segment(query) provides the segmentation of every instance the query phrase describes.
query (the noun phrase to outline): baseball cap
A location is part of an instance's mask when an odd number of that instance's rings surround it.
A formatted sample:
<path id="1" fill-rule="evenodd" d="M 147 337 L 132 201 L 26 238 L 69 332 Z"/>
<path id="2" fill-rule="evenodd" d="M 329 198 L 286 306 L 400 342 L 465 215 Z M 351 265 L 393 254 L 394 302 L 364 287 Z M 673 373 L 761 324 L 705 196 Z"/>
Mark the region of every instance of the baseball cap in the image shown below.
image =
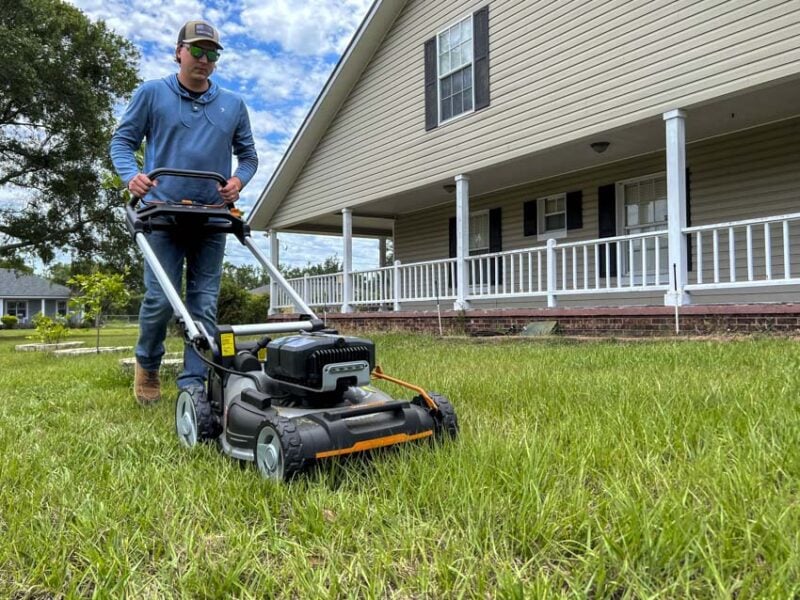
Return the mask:
<path id="1" fill-rule="evenodd" d="M 177 44 L 201 41 L 209 41 L 215 44 L 220 49 L 224 49 L 220 43 L 218 30 L 212 25 L 206 21 L 202 20 L 192 20 L 185 23 L 179 32 Z"/>

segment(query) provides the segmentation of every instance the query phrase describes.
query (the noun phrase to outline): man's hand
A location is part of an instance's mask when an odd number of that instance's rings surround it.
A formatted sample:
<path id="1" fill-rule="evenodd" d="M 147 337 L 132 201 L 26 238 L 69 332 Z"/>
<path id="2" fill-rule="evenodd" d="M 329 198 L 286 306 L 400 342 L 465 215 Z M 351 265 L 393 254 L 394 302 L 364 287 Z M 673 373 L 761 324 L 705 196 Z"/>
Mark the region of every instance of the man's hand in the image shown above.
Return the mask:
<path id="1" fill-rule="evenodd" d="M 143 198 L 151 189 L 157 185 L 157 181 L 149 179 L 145 174 L 139 173 L 129 181 L 127 186 L 129 191 L 136 197 Z"/>
<path id="2" fill-rule="evenodd" d="M 239 193 L 244 185 L 238 177 L 234 176 L 227 180 L 226 186 L 218 186 L 219 193 L 223 200 L 227 204 L 234 204 L 239 198 Z"/>

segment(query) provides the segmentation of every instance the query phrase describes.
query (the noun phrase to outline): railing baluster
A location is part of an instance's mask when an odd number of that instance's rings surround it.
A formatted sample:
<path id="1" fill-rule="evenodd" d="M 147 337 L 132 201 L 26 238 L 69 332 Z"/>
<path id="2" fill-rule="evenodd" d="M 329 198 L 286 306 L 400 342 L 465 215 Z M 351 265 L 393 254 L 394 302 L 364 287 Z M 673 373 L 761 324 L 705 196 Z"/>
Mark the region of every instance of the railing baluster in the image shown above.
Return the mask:
<path id="1" fill-rule="evenodd" d="M 642 274 L 641 287 L 646 287 L 647 281 L 647 257 L 646 238 L 641 238 L 640 243 L 640 250 L 642 254 Z"/>
<path id="2" fill-rule="evenodd" d="M 788 220 L 783 220 L 783 237 L 784 259 L 784 279 L 791 279 L 791 263 L 789 229 L 789 224 Z"/>
<path id="3" fill-rule="evenodd" d="M 616 262 L 617 284 L 617 288 L 620 289 L 622 288 L 622 253 L 621 240 L 614 243 L 616 247 Z"/>
<path id="4" fill-rule="evenodd" d="M 538 292 L 542 292 L 542 252 L 537 250 L 537 280 Z"/>
<path id="5" fill-rule="evenodd" d="M 719 283 L 720 274 L 719 263 L 719 230 L 715 229 L 713 231 L 712 244 L 713 242 L 713 259 L 714 279 L 714 283 Z"/>
<path id="6" fill-rule="evenodd" d="M 697 249 L 696 253 L 697 257 L 697 264 L 696 279 L 697 283 L 702 284 L 703 282 L 703 255 L 702 236 L 701 232 L 698 231 L 696 235 L 696 243 Z"/>
<path id="7" fill-rule="evenodd" d="M 753 259 L 752 236 L 752 226 L 747 224 L 746 229 L 746 243 L 747 267 L 748 281 L 753 281 Z"/>
<path id="8" fill-rule="evenodd" d="M 588 245 L 584 245 L 583 248 L 583 290 L 589 290 L 588 277 Z"/>
<path id="9" fill-rule="evenodd" d="M 735 252 L 735 236 L 733 227 L 729 227 L 728 231 L 729 241 L 729 279 L 731 283 L 736 282 L 736 275 Z"/>
<path id="10" fill-rule="evenodd" d="M 611 288 L 610 257 L 610 244 L 605 242 L 605 258 L 606 266 L 605 270 L 606 284 L 606 288 L 609 289 Z"/>
<path id="11" fill-rule="evenodd" d="M 600 244 L 593 244 L 594 256 L 594 264 L 595 284 L 594 289 L 600 289 L 600 279 L 599 270 L 600 272 L 599 263 L 599 254 Z"/>
<path id="12" fill-rule="evenodd" d="M 572 288 L 573 290 L 577 289 L 577 248 L 573 246 L 572 251 Z"/>
<path id="13" fill-rule="evenodd" d="M 524 257 L 530 255 L 527 252 L 523 255 L 519 255 L 518 267 L 519 289 L 519 293 L 523 293 L 525 288 L 524 283 Z"/>
<path id="14" fill-rule="evenodd" d="M 628 240 L 629 252 L 629 287 L 634 287 L 635 273 L 635 259 L 634 246 L 633 239 Z"/>
<path id="15" fill-rule="evenodd" d="M 772 267 L 771 244 L 771 240 L 770 223 L 764 223 L 764 233 L 765 241 L 764 239 L 765 249 L 765 259 L 766 279 L 771 281 L 772 277 Z"/>
<path id="16" fill-rule="evenodd" d="M 660 266 L 661 262 L 660 255 L 660 236 L 655 236 L 655 245 L 654 268 L 654 281 L 656 286 L 660 286 L 660 275 L 661 277 Z"/>
<path id="17" fill-rule="evenodd" d="M 567 290 L 567 267 L 566 248 L 562 248 L 561 251 L 562 266 L 561 264 L 562 272 L 562 285 L 561 290 Z"/>

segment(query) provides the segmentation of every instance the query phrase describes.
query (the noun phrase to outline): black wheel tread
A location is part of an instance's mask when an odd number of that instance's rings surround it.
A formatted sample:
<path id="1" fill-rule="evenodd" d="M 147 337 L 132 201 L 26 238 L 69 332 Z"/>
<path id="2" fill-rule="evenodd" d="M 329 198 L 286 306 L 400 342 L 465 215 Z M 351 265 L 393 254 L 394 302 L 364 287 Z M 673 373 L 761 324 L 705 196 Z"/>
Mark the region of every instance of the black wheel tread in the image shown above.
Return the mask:
<path id="1" fill-rule="evenodd" d="M 194 406 L 197 423 L 198 442 L 207 443 L 212 441 L 219 437 L 221 433 L 221 426 L 213 412 L 212 407 L 205 394 L 198 395 L 192 394 L 192 398 Z"/>
<path id="2" fill-rule="evenodd" d="M 427 393 L 437 406 L 438 412 L 430 411 L 434 420 L 435 429 L 434 432 L 436 438 L 456 438 L 459 430 L 458 420 L 454 408 L 447 397 L 436 392 L 428 391 Z M 427 404 L 423 398 L 419 395 L 413 398 L 412 403 L 428 408 Z"/>
<path id="3" fill-rule="evenodd" d="M 284 471 L 284 480 L 289 480 L 301 472 L 304 466 L 304 462 L 302 450 L 302 443 L 300 435 L 295 424 L 292 420 L 277 415 L 275 416 L 270 416 L 265 419 L 264 425 L 270 425 L 278 434 L 283 453 Z"/>

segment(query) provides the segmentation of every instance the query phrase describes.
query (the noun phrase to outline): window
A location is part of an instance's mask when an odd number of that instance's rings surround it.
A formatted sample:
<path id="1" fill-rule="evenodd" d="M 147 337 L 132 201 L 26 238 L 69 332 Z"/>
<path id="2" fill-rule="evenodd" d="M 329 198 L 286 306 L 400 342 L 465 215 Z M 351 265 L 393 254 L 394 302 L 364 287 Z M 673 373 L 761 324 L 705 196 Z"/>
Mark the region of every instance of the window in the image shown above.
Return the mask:
<path id="1" fill-rule="evenodd" d="M 667 229 L 667 196 L 666 177 L 663 173 L 625 181 L 617 183 L 617 191 L 621 199 L 620 206 L 622 213 L 622 235 L 628 235 L 652 231 L 663 230 Z M 655 262 L 655 240 L 647 239 L 645 243 L 645 248 L 648 273 L 653 275 Z M 661 249 L 659 271 L 663 274 L 667 274 L 668 255 L 663 246 Z M 634 244 L 634 264 L 639 265 L 642 260 L 640 244 Z M 630 258 L 626 253 L 625 258 L 625 273 L 629 272 L 628 262 Z"/>
<path id="2" fill-rule="evenodd" d="M 469 231 L 469 250 L 470 254 L 479 254 L 488 252 L 490 247 L 490 225 L 489 210 L 472 213 L 470 214 Z"/>
<path id="3" fill-rule="evenodd" d="M 537 199 L 537 205 L 539 213 L 537 220 L 539 224 L 538 233 L 538 239 L 543 240 L 561 238 L 566 236 L 567 230 L 567 206 L 566 195 L 564 193 Z"/>
<path id="4" fill-rule="evenodd" d="M 61 316 L 66 316 L 67 314 L 67 301 L 62 300 L 58 300 L 60 301 L 57 301 L 57 314 Z"/>
<path id="5" fill-rule="evenodd" d="M 27 319 L 27 301 L 7 301 L 7 307 L 6 314 L 12 315 L 17 317 L 20 322 L 25 322 Z"/>
<path id="6" fill-rule="evenodd" d="M 473 32 L 472 15 L 437 35 L 438 57 L 439 105 L 439 122 L 441 123 L 466 112 L 471 112 L 473 108 Z"/>
<path id="7" fill-rule="evenodd" d="M 489 7 L 485 7 L 449 26 L 427 41 L 424 46 L 425 102 L 425 126 L 428 131 L 454 118 L 489 106 Z"/>

